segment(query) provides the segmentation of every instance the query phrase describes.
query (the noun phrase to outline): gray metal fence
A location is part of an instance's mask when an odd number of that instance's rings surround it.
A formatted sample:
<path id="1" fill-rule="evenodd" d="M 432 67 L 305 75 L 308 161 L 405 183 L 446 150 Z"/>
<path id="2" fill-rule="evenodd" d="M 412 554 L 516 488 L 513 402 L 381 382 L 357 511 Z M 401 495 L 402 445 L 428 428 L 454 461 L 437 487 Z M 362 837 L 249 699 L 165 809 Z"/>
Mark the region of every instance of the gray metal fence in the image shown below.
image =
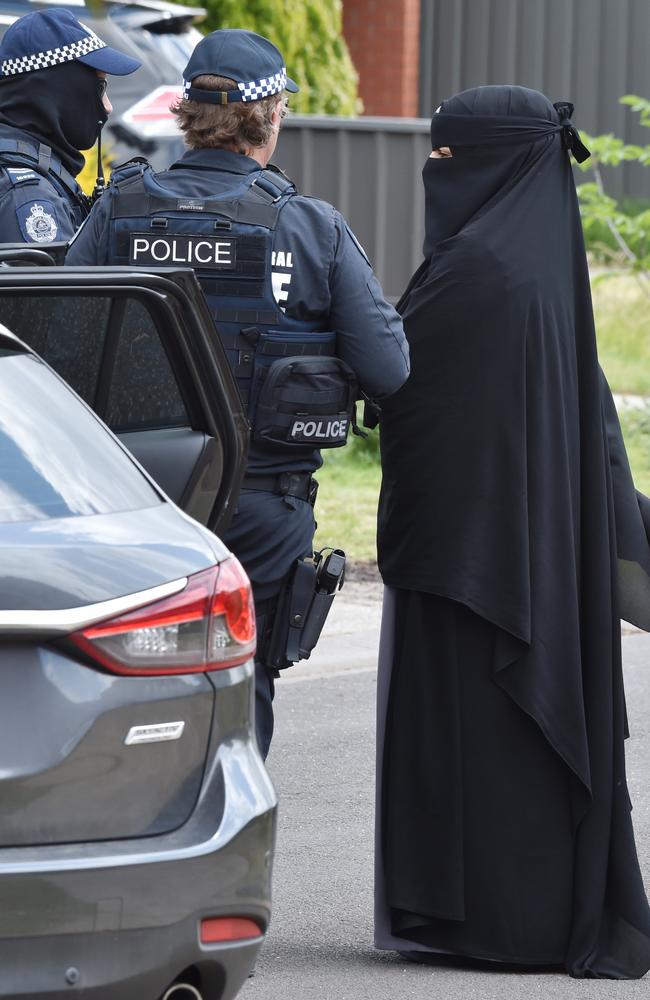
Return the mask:
<path id="1" fill-rule="evenodd" d="M 623 94 L 634 93 L 650 98 L 650 0 L 422 0 L 421 31 L 420 113 L 427 118 L 446 96 L 482 84 L 519 84 L 543 91 L 553 100 L 566 99 L 576 104 L 575 124 L 592 134 L 612 132 L 631 142 L 650 143 L 650 131 L 637 125 L 635 116 L 618 101 Z M 608 182 L 614 192 L 650 198 L 650 169 L 630 165 L 610 174 Z"/>
<path id="2" fill-rule="evenodd" d="M 297 182 L 301 191 L 330 201 L 343 212 L 368 253 L 389 298 L 397 298 L 420 261 L 423 236 L 423 190 L 420 173 L 430 150 L 428 118 L 443 98 L 463 89 L 487 83 L 517 83 L 544 91 L 552 100 L 569 99 L 576 104 L 576 124 L 592 134 L 611 131 L 632 142 L 650 143 L 650 130 L 636 126 L 634 116 L 617 101 L 624 93 L 638 93 L 650 98 L 650 0 L 422 0 L 421 119 L 358 118 L 295 116 L 288 119 L 274 160 Z M 628 166 L 611 172 L 606 180 L 611 193 L 650 197 L 650 168 Z"/>
<path id="3" fill-rule="evenodd" d="M 294 179 L 302 193 L 323 198 L 336 206 L 345 216 L 370 258 L 387 295 L 396 300 L 422 258 L 424 204 L 421 170 L 430 151 L 429 122 L 421 119 L 348 118 L 295 116 L 287 120 L 274 161 Z"/>

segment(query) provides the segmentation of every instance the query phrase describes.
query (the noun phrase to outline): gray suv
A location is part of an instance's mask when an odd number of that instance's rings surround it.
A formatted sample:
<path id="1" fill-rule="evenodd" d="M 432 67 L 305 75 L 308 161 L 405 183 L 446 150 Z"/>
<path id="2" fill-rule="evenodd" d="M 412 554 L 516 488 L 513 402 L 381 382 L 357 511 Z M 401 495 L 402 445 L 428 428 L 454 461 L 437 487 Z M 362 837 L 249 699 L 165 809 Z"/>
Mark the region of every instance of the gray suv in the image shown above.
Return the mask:
<path id="1" fill-rule="evenodd" d="M 129 268 L 0 267 L 0 502 L 0 997 L 4 1000 L 60 1000 L 78 995 L 94 1000 L 227 1000 L 236 994 L 254 962 L 269 921 L 276 798 L 256 747 L 252 725 L 254 617 L 249 584 L 239 565 L 215 534 L 229 518 L 245 463 L 246 421 L 197 281 L 189 271 L 142 274 Z M 44 252 L 25 248 L 23 260 L 43 260 Z"/>

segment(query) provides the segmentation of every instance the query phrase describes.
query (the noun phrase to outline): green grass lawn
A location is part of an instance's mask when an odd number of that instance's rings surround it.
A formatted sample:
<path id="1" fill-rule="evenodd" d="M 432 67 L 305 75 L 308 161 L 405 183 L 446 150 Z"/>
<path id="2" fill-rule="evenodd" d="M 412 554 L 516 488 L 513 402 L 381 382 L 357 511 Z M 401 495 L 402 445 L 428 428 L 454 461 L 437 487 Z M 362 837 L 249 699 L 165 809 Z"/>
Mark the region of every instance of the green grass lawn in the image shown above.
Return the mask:
<path id="1" fill-rule="evenodd" d="M 316 513 L 318 524 L 316 546 L 332 545 L 342 547 L 353 562 L 372 561 L 376 558 L 375 539 L 377 501 L 380 479 L 380 471 L 367 446 L 355 439 L 343 449 L 324 452 L 325 464 L 317 475 L 320 485 Z M 595 282 L 593 292 L 600 358 L 613 392 L 650 396 L 650 301 L 631 277 L 617 277 Z M 621 422 L 637 488 L 650 496 L 650 408 L 643 410 L 630 409 L 621 412 Z"/>
<path id="2" fill-rule="evenodd" d="M 320 485 L 316 507 L 316 518 L 318 526 L 315 542 L 316 549 L 326 545 L 343 548 L 352 561 L 374 561 L 376 557 L 376 546 L 375 539 L 377 504 L 380 480 L 379 465 L 360 458 L 355 454 L 358 450 L 354 441 L 343 449 L 323 453 L 325 460 L 324 467 L 316 475 Z"/>
<path id="3" fill-rule="evenodd" d="M 592 287 L 599 356 L 613 393 L 632 394 L 650 397 L 650 299 L 632 276 L 596 278 Z M 626 409 L 619 414 L 635 483 L 639 490 L 650 495 L 650 407 L 644 410 Z"/>
<path id="4" fill-rule="evenodd" d="M 650 298 L 643 292 L 635 279 L 628 276 L 596 278 L 592 288 L 600 360 L 613 392 L 650 396 Z"/>
<path id="5" fill-rule="evenodd" d="M 650 407 L 643 410 L 626 410 L 621 413 L 620 417 L 628 455 L 636 487 L 641 492 L 650 496 Z"/>

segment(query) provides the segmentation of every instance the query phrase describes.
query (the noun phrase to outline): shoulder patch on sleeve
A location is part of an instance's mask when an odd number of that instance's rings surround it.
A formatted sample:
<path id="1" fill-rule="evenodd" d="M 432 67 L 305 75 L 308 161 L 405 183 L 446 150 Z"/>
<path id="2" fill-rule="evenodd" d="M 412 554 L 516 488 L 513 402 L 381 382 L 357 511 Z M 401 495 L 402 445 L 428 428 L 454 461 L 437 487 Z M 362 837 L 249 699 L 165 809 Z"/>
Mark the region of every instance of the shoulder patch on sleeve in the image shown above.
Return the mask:
<path id="1" fill-rule="evenodd" d="M 38 183 L 41 177 L 30 168 L 18 168 L 6 167 L 5 169 L 11 181 L 14 186 L 25 183 Z"/>
<path id="2" fill-rule="evenodd" d="M 23 236 L 27 242 L 44 243 L 55 241 L 60 228 L 60 223 L 57 217 L 56 209 L 52 202 L 40 199 L 36 201 L 28 201 L 16 207 L 16 215 Z"/>

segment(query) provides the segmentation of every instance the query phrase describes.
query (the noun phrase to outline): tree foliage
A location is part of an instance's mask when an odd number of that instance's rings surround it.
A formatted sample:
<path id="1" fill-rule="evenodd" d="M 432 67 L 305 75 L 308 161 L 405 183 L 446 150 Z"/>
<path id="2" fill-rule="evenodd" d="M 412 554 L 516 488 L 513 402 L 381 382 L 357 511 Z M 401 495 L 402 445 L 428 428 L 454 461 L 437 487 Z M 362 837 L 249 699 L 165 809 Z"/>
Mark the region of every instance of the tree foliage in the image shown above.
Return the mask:
<path id="1" fill-rule="evenodd" d="M 289 75 L 300 86 L 300 92 L 290 97 L 290 108 L 296 112 L 341 115 L 352 115 L 360 113 L 361 107 L 357 93 L 358 77 L 342 34 L 342 0 L 204 0 L 209 14 L 200 27 L 204 32 L 235 27 L 254 31 L 268 38 L 276 44 L 283 54 Z M 196 0 L 186 0 L 191 4 Z"/>
<path id="2" fill-rule="evenodd" d="M 593 172 L 593 180 L 578 186 L 585 235 L 588 243 L 605 262 L 634 272 L 646 292 L 650 297 L 650 209 L 631 214 L 624 211 L 618 201 L 607 193 L 602 168 L 617 167 L 624 163 L 634 162 L 646 166 L 650 166 L 650 145 L 628 144 L 612 134 L 592 137 L 585 135 L 584 140 L 591 152 L 591 158 L 580 165 L 580 169 Z M 633 95 L 625 95 L 620 101 L 638 114 L 642 125 L 650 129 L 650 100 Z M 605 232 L 610 237 L 606 240 L 602 238 Z"/>

